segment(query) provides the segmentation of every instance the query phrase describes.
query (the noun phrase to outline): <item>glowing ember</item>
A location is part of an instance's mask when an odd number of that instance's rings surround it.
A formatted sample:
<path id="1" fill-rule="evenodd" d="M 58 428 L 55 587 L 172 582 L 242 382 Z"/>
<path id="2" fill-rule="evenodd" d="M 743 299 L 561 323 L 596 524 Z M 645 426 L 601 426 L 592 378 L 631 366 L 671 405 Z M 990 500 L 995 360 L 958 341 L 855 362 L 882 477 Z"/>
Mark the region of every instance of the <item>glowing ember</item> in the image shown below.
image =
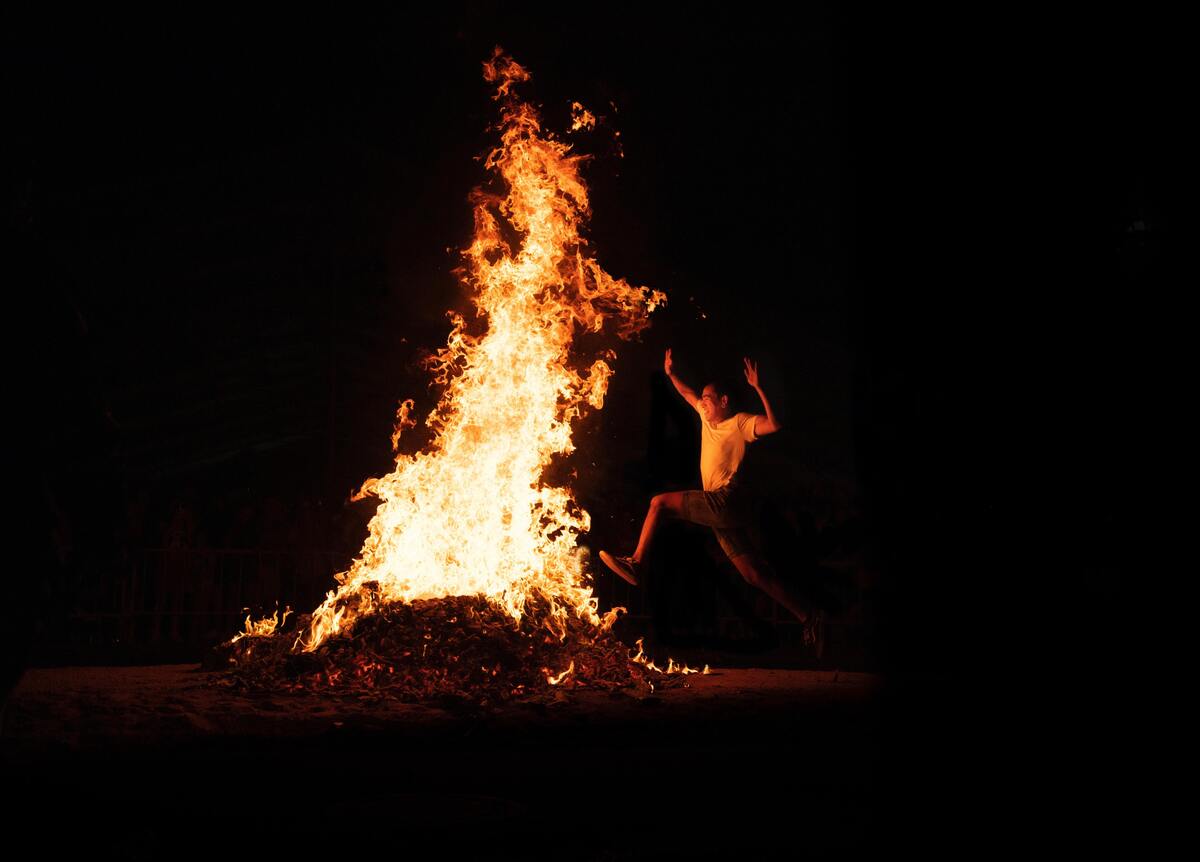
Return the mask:
<path id="1" fill-rule="evenodd" d="M 397 455 L 393 472 L 366 482 L 359 493 L 381 500 L 362 551 L 296 641 L 307 652 L 386 603 L 462 595 L 484 595 L 519 621 L 533 595 L 549 602 L 548 624 L 563 638 L 567 615 L 580 616 L 596 626 L 612 625 L 612 611 L 602 620 L 584 574 L 583 552 L 575 537 L 589 528 L 589 516 L 576 503 L 569 489 L 543 483 L 542 472 L 555 456 L 572 452 L 572 422 L 590 408 L 602 408 L 614 355 L 610 350 L 582 370 L 570 349 L 579 330 L 599 332 L 607 325 L 626 340 L 647 326 L 649 313 L 665 301 L 664 294 L 614 279 L 589 254 L 579 230 L 589 214 L 587 188 L 578 174 L 582 157 L 542 128 L 539 114 L 515 95 L 514 87 L 530 75 L 498 49 L 483 68 L 501 106 L 501 143 L 484 160 L 503 192 L 475 191 L 475 230 L 463 273 L 477 314 L 472 322 L 456 314 L 447 344 L 428 363 L 436 378 L 446 389 L 426 422 L 435 435 L 426 452 Z M 399 410 L 393 445 L 397 450 L 402 429 L 414 425 L 409 400 Z M 574 107 L 576 128 L 589 127 L 595 119 L 581 106 Z"/>

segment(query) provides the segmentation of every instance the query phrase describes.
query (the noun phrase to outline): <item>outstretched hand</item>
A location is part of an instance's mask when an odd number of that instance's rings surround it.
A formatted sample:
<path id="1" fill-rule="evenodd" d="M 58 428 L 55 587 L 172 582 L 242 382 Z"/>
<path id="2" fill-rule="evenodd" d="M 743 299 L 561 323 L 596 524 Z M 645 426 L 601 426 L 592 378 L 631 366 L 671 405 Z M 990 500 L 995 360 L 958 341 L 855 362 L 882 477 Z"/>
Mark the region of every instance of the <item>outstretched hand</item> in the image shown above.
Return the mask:
<path id="1" fill-rule="evenodd" d="M 757 389 L 759 384 L 758 375 L 757 363 L 752 362 L 749 358 L 743 358 L 744 366 L 744 371 L 747 382 L 750 386 Z"/>
<path id="2" fill-rule="evenodd" d="M 664 372 L 670 377 L 672 373 L 673 365 L 671 353 L 671 348 L 666 350 L 664 361 Z"/>

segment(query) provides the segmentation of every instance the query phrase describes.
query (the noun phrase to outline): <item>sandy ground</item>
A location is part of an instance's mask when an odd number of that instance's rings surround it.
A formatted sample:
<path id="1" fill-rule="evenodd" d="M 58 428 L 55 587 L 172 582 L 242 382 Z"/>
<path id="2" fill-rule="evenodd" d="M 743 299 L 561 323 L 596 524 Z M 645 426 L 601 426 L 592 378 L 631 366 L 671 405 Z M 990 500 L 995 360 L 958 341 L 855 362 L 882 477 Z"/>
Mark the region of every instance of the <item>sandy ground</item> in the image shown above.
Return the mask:
<path id="1" fill-rule="evenodd" d="M 578 690 L 564 692 L 561 700 L 547 704 L 511 704 L 483 712 L 359 697 L 241 694 L 213 685 L 214 674 L 190 664 L 146 667 L 82 667 L 29 670 L 21 680 L 8 707 L 1 739 L 5 756 L 20 758 L 46 754 L 157 746 L 164 743 L 241 737 L 304 738 L 331 732 L 363 730 L 437 734 L 457 731 L 463 722 L 523 733 L 582 721 L 611 728 L 644 721 L 649 714 L 659 724 L 691 723 L 747 713 L 784 712 L 867 702 L 878 683 L 870 674 L 824 671 L 737 669 L 690 676 L 681 684 L 660 687 L 649 698 Z"/>
<path id="2" fill-rule="evenodd" d="M 719 670 L 645 697 L 577 691 L 549 704 L 513 704 L 485 712 L 342 697 L 242 695 L 212 685 L 210 674 L 193 665 L 44 669 L 27 671 L 8 706 L 0 747 L 7 776 L 24 791 L 5 810 L 8 834 L 35 840 L 47 851 L 86 852 L 91 858 L 216 858 L 237 853 L 386 853 L 389 859 L 437 853 L 446 858 L 507 859 L 778 858 L 800 848 L 840 851 L 881 841 L 875 795 L 877 678 L 867 674 L 784 670 Z"/>

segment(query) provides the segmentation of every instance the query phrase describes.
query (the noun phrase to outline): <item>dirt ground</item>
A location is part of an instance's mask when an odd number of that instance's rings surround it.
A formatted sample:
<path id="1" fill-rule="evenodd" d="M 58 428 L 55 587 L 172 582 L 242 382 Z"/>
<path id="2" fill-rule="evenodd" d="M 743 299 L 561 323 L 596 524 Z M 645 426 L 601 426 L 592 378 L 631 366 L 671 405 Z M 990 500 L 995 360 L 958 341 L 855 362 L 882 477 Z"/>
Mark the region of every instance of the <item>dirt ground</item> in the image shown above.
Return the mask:
<path id="1" fill-rule="evenodd" d="M 111 858 L 160 858 L 166 854 L 209 858 L 239 852 L 346 852 L 351 847 L 403 858 L 429 846 L 448 858 L 621 859 L 774 855 L 801 840 L 806 848 L 844 849 L 864 846 L 875 833 L 876 678 L 868 674 L 785 670 L 718 670 L 644 696 L 574 691 L 551 703 L 508 705 L 483 712 L 458 705 L 403 704 L 350 697 L 239 694 L 211 685 L 211 676 L 192 664 L 148 667 L 39 669 L 26 672 L 7 708 L 0 745 L 5 771 L 25 792 L 6 809 L 10 835 L 25 833 L 44 847 Z"/>
<path id="2" fill-rule="evenodd" d="M 16 759 L 67 753 L 156 746 L 243 737 L 310 738 L 333 732 L 364 730 L 436 735 L 463 731 L 461 724 L 523 734 L 535 726 L 541 731 L 581 721 L 610 728 L 642 723 L 652 713 L 655 723 L 670 724 L 722 719 L 725 715 L 866 703 L 878 681 L 869 674 L 828 671 L 743 669 L 717 670 L 709 675 L 693 675 L 660 687 L 649 697 L 575 690 L 548 704 L 511 704 L 481 712 L 462 707 L 413 704 L 358 696 L 241 694 L 213 685 L 214 674 L 191 664 L 143 667 L 82 667 L 29 670 L 18 685 L 7 711 L 2 738 L 5 755 Z"/>

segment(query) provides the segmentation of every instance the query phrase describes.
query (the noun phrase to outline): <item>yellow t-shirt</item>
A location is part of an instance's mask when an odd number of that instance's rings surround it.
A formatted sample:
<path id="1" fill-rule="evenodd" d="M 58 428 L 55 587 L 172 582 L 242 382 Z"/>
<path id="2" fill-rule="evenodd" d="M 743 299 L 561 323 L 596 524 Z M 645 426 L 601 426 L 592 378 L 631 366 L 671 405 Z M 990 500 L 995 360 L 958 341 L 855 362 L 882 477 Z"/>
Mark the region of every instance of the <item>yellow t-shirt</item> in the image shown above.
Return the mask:
<path id="1" fill-rule="evenodd" d="M 727 418 L 720 423 L 712 424 L 705 420 L 697 401 L 695 408 L 701 417 L 701 447 L 700 466 L 703 490 L 714 491 L 726 485 L 732 479 L 744 457 L 746 444 L 757 439 L 754 432 L 755 414 L 741 412 Z"/>

